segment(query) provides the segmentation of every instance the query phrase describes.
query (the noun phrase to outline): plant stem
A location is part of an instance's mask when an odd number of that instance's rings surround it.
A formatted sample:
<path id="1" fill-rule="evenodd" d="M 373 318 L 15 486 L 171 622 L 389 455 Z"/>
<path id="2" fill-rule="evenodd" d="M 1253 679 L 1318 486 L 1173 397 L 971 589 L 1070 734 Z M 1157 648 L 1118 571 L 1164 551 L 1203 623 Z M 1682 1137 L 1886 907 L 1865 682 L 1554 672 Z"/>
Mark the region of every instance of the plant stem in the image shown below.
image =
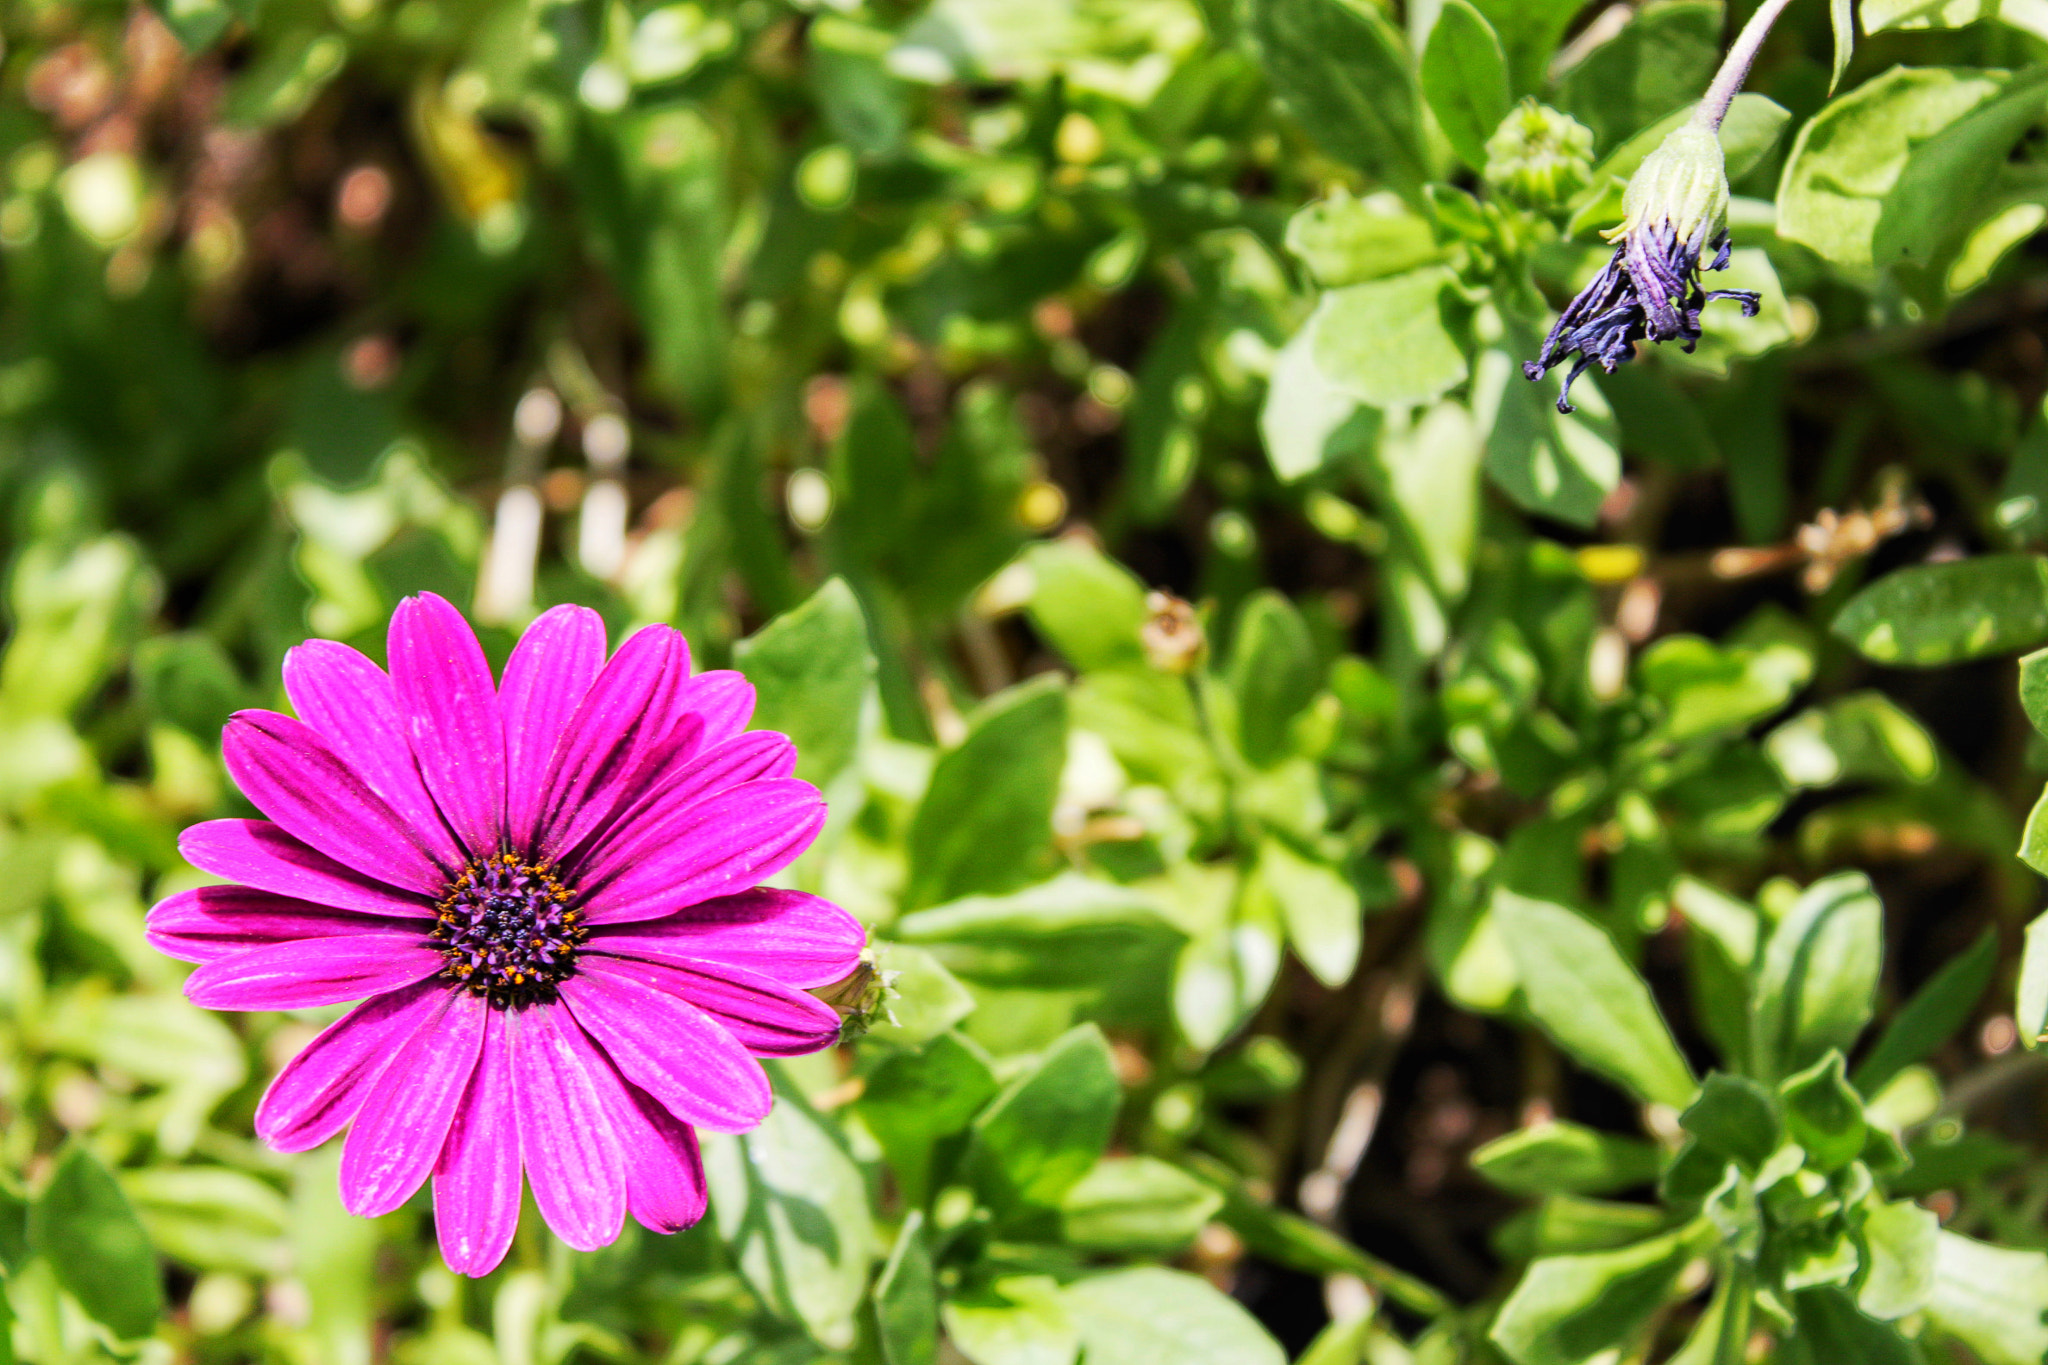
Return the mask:
<path id="1" fill-rule="evenodd" d="M 1694 110 L 1691 121 L 1711 131 L 1717 132 L 1735 95 L 1741 90 L 1750 68 L 1770 29 L 1791 0 L 1763 0 L 1734 40 L 1706 93 Z"/>

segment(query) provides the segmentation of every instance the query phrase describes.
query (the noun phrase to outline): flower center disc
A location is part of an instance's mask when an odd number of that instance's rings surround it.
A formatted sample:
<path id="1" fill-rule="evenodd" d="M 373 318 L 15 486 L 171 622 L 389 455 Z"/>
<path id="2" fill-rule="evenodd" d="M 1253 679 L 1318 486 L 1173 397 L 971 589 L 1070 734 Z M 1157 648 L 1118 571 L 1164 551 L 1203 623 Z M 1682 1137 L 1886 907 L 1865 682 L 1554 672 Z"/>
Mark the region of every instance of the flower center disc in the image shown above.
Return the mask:
<path id="1" fill-rule="evenodd" d="M 575 892 L 562 886 L 549 866 L 526 864 L 508 852 L 472 862 L 437 905 L 437 924 L 429 936 L 448 961 L 441 974 L 501 1008 L 555 1000 L 556 984 L 574 973 L 575 952 L 589 934 L 579 910 L 570 908 Z"/>

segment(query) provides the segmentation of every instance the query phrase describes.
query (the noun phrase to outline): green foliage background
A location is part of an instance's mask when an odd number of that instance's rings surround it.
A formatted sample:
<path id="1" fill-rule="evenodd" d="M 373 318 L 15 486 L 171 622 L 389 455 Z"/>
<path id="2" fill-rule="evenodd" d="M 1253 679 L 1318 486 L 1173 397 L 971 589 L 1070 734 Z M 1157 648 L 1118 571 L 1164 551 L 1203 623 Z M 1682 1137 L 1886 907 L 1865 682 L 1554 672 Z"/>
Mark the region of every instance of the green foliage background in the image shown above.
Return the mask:
<path id="1" fill-rule="evenodd" d="M 1582 380 L 1570 418 L 1515 370 L 1600 261 L 1626 177 L 1704 86 L 1748 4 L 1546 0 L 229 0 L 11 0 L 0 15 L 0 472 L 7 628 L 0 686 L 0 1360 L 939 1365 L 1384 1365 L 2048 1360 L 2043 1067 L 2048 931 L 2031 932 L 2048 824 L 2026 818 L 2048 756 L 2048 655 L 2048 537 L 2045 8 L 2018 0 L 1794 0 L 1721 134 L 1735 191 L 1731 283 L 1762 292 L 1758 317 L 1710 305 L 1704 342 Z M 756 1135 L 707 1142 L 714 1212 L 693 1232 L 570 1254 L 528 1217 L 506 1267 L 474 1284 L 440 1266 L 425 1200 L 371 1223 L 338 1208 L 333 1151 L 278 1157 L 250 1135 L 256 1097 L 321 1015 L 213 1016 L 141 935 L 146 904 L 196 879 L 175 852 L 183 824 L 240 811 L 216 745 L 233 708 L 278 704 L 281 653 L 311 633 L 380 649 L 391 605 L 426 588 L 472 608 L 498 658 L 531 613 L 560 600 L 685 629 L 703 663 L 743 668 L 834 808 L 820 844 L 787 875 L 863 916 L 894 994 L 844 1049 L 775 1068 L 779 1107 Z M 1497 128 L 1580 123 L 1584 160 L 1517 172 Z"/>

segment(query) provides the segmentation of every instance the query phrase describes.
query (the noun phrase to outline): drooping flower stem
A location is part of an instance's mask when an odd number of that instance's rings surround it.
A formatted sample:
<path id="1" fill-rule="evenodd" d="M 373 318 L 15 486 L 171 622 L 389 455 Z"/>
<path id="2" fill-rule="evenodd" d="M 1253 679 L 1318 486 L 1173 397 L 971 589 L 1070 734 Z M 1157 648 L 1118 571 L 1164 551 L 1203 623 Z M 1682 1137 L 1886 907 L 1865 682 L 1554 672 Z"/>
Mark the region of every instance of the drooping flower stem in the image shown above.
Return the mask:
<path id="1" fill-rule="evenodd" d="M 1745 83 L 1750 68 L 1773 24 L 1789 4 L 1791 0 L 1764 0 L 1747 21 L 1728 50 L 1713 80 L 1693 113 L 1691 121 L 1713 132 L 1717 132 L 1735 96 Z"/>

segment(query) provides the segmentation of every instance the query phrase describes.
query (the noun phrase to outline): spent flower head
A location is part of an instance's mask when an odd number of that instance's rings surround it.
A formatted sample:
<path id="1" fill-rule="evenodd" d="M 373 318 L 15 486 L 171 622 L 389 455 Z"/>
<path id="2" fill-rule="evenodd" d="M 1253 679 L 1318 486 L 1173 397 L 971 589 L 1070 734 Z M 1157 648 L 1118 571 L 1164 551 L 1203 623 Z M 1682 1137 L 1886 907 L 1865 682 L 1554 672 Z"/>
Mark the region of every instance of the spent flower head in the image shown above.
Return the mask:
<path id="1" fill-rule="evenodd" d="M 528 627 L 496 682 L 473 632 L 449 603 L 428 594 L 402 603 L 391 619 L 388 674 L 351 647 L 316 639 L 290 651 L 283 683 L 299 718 L 253 709 L 231 717 L 222 743 L 229 774 L 268 820 L 221 819 L 186 829 L 179 844 L 189 862 L 232 883 L 176 893 L 150 910 L 147 932 L 160 951 L 200 965 L 185 986 L 195 1004 L 226 1010 L 306 1009 L 360 1000 L 283 1068 L 257 1107 L 256 1132 L 277 1151 L 307 1151 L 348 1128 L 339 1174 L 344 1205 L 365 1217 L 394 1211 L 430 1178 L 441 1248 L 451 1269 L 480 1276 L 504 1258 L 518 1221 L 523 1179 L 548 1226 L 579 1250 L 611 1243 L 627 1215 L 662 1233 L 694 1224 L 707 1204 L 696 1131 L 745 1132 L 765 1118 L 773 1098 L 758 1057 L 811 1053 L 838 1040 L 840 1015 L 808 991 L 842 979 L 860 962 L 866 935 L 848 913 L 816 896 L 757 886 L 807 848 L 824 820 L 824 803 L 811 785 L 791 778 L 795 748 L 780 734 L 746 731 L 754 690 L 735 672 L 691 673 L 687 643 L 666 625 L 639 630 L 607 660 L 603 622 L 584 607 L 555 607 Z"/>
<path id="2" fill-rule="evenodd" d="M 1706 303 L 1723 298 L 1738 302 L 1745 316 L 1756 315 L 1759 295 L 1747 290 L 1706 290 L 1700 282 L 1701 270 L 1724 270 L 1732 253 L 1727 221 L 1729 193 L 1722 150 L 1715 129 L 1696 119 L 1681 124 L 1646 158 L 1626 188 L 1623 222 L 1601 235 L 1619 243 L 1611 260 L 1562 312 L 1537 357 L 1522 367 L 1532 382 L 1576 353 L 1556 403 L 1560 412 L 1570 413 L 1569 391 L 1573 382 L 1595 362 L 1608 374 L 1633 356 L 1637 341 L 1676 341 L 1690 353 L 1702 334 L 1700 315 Z"/>

